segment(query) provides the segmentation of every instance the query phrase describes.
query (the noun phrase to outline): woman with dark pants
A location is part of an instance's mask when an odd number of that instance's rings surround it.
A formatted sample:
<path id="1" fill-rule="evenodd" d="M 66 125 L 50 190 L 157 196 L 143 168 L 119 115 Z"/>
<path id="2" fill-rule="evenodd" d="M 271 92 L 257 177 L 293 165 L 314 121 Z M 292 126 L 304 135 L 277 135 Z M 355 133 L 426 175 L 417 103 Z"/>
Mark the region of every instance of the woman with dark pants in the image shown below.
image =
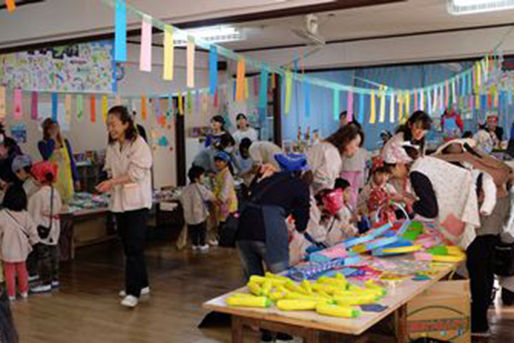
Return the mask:
<path id="1" fill-rule="evenodd" d="M 132 118 L 125 106 L 115 106 L 108 111 L 108 123 L 109 143 L 107 148 L 105 166 L 109 179 L 99 184 L 96 189 L 103 193 L 111 192 L 110 211 L 115 214 L 119 234 L 123 243 L 125 258 L 125 289 L 119 293 L 124 298 L 120 304 L 127 307 L 133 307 L 137 306 L 140 295 L 148 294 L 150 290 L 148 284 L 148 280 L 144 256 L 144 249 L 146 234 L 148 212 L 152 205 L 151 173 L 152 161 L 152 156 L 150 148 L 144 140 L 138 133 Z"/>

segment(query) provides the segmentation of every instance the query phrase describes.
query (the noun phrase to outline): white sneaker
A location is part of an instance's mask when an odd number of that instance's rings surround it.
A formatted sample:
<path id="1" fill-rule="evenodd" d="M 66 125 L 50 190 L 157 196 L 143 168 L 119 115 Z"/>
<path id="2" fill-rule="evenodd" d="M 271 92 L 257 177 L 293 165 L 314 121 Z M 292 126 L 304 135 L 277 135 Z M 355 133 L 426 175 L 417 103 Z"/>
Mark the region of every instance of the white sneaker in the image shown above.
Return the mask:
<path id="1" fill-rule="evenodd" d="M 20 293 L 20 294 L 22 298 L 23 299 L 27 299 L 28 297 L 28 292 L 24 292 Z"/>
<path id="2" fill-rule="evenodd" d="M 218 240 L 214 239 L 213 239 L 209 241 L 209 245 L 214 246 L 218 246 L 219 244 Z"/>
<path id="3" fill-rule="evenodd" d="M 200 246 L 198 248 L 201 252 L 205 252 L 209 251 L 210 248 L 208 244 L 204 244 L 206 245 Z"/>
<path id="4" fill-rule="evenodd" d="M 133 308 L 137 306 L 139 301 L 138 302 L 138 298 L 134 297 L 135 296 L 128 295 L 121 301 L 121 305 L 126 307 Z"/>
<path id="5" fill-rule="evenodd" d="M 148 286 L 141 289 L 140 294 L 141 296 L 145 295 L 149 295 L 150 293 L 150 287 Z M 121 298 L 125 298 L 127 295 L 125 290 L 121 290 L 119 293 L 119 295 Z"/>
<path id="6" fill-rule="evenodd" d="M 51 292 L 52 288 L 52 285 L 50 284 L 46 285 L 41 285 L 33 287 L 30 290 L 31 292 L 36 294 L 47 293 Z"/>
<path id="7" fill-rule="evenodd" d="M 59 288 L 60 286 L 60 282 L 58 281 L 52 281 L 51 284 L 52 288 Z"/>
<path id="8" fill-rule="evenodd" d="M 35 274 L 37 275 L 28 276 L 28 280 L 29 282 L 33 282 L 39 280 L 39 275 Z"/>
<path id="9" fill-rule="evenodd" d="M 16 296 L 9 296 L 8 298 L 10 302 L 11 300 L 11 302 L 16 300 Z"/>
<path id="10" fill-rule="evenodd" d="M 198 251 L 200 248 L 200 246 L 192 245 L 191 249 L 193 250 L 191 251 Z"/>

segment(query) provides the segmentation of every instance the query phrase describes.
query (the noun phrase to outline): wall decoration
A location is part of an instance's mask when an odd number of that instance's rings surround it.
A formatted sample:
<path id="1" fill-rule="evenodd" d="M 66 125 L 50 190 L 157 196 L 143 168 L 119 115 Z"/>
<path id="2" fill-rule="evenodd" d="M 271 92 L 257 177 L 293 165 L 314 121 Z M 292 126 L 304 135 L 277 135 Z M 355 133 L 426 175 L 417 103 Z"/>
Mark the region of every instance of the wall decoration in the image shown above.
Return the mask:
<path id="1" fill-rule="evenodd" d="M 18 144 L 22 144 L 27 142 L 27 128 L 25 123 L 21 122 L 16 124 L 11 127 L 11 136 Z"/>

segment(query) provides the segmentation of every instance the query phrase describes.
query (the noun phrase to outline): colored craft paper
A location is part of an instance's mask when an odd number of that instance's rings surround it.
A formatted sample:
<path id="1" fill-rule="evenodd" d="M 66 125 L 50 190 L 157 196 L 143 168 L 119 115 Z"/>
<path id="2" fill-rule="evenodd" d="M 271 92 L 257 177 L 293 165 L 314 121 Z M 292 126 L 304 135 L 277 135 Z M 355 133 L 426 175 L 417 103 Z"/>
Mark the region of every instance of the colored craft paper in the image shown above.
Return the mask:
<path id="1" fill-rule="evenodd" d="M 189 90 L 187 91 L 186 104 L 186 108 L 188 113 L 191 114 L 192 110 L 192 100 L 191 91 Z"/>
<path id="2" fill-rule="evenodd" d="M 259 108 L 266 108 L 267 104 L 268 83 L 269 72 L 268 72 L 267 68 L 263 68 L 261 71 L 260 76 L 260 80 L 259 101 Z"/>
<path id="3" fill-rule="evenodd" d="M 65 117 L 65 123 L 69 126 L 71 122 L 72 118 L 72 98 L 70 94 L 66 94 L 64 98 Z"/>
<path id="4" fill-rule="evenodd" d="M 333 115 L 334 121 L 339 121 L 340 109 L 340 105 L 339 92 L 337 89 L 333 89 Z"/>
<path id="5" fill-rule="evenodd" d="M 398 95 L 399 110 L 398 117 L 400 123 L 402 122 L 403 118 L 404 104 L 403 106 L 404 99 L 403 95 L 401 93 L 399 94 Z"/>
<path id="6" fill-rule="evenodd" d="M 380 95 L 380 111 L 379 122 L 382 123 L 385 121 L 385 110 L 386 98 L 384 93 L 383 93 L 381 94 Z"/>
<path id="7" fill-rule="evenodd" d="M 94 95 L 91 95 L 90 98 L 90 121 L 93 123 L 97 122 L 96 121 L 96 99 Z"/>
<path id="8" fill-rule="evenodd" d="M 476 90 L 477 88 L 477 93 L 479 92 L 479 88 L 482 82 L 481 83 L 482 77 L 481 72 L 481 68 L 479 63 L 477 63 L 477 72 L 476 76 L 477 82 Z"/>
<path id="9" fill-rule="evenodd" d="M 474 96 L 475 100 L 475 107 L 478 111 L 480 108 L 480 96 L 478 95 L 476 95 Z"/>
<path id="10" fill-rule="evenodd" d="M 15 0 L 5 0 L 6 7 L 8 12 L 12 12 L 15 11 L 16 7 Z"/>
<path id="11" fill-rule="evenodd" d="M 84 113 L 83 100 L 83 95 L 77 95 L 76 98 L 76 108 L 77 122 L 81 123 L 83 120 Z"/>
<path id="12" fill-rule="evenodd" d="M 427 91 L 427 95 L 426 93 L 427 99 L 427 110 L 429 113 L 432 112 L 433 105 L 432 104 L 432 97 L 430 91 Z"/>
<path id="13" fill-rule="evenodd" d="M 347 94 L 347 122 L 352 122 L 353 120 L 353 92 L 349 91 Z"/>
<path id="14" fill-rule="evenodd" d="M 471 112 L 473 112 L 474 108 L 474 101 L 473 96 L 470 96 L 469 99 L 469 107 Z"/>
<path id="15" fill-rule="evenodd" d="M 419 108 L 420 110 L 424 110 L 425 109 L 424 102 L 424 94 L 423 90 L 421 90 L 419 96 L 420 96 L 419 101 Z"/>
<path id="16" fill-rule="evenodd" d="M 455 102 L 457 98 L 456 95 L 456 87 L 455 80 L 452 80 L 451 86 L 452 92 L 452 98 L 453 102 Z M 450 105 L 452 105 L 451 103 Z"/>
<path id="17" fill-rule="evenodd" d="M 236 100 L 241 101 L 245 100 L 244 99 L 244 90 L 245 68 L 245 61 L 243 58 L 239 58 L 238 62 L 237 63 L 236 84 Z"/>
<path id="18" fill-rule="evenodd" d="M 209 57 L 209 70 L 210 90 L 210 94 L 214 96 L 215 93 L 218 80 L 218 66 L 217 68 L 218 60 L 217 49 L 215 45 L 214 44 L 210 46 Z"/>
<path id="19" fill-rule="evenodd" d="M 470 72 L 467 77 L 467 83 L 466 81 L 467 88 L 467 92 L 468 94 L 472 94 L 473 77 L 473 73 L 471 72 Z"/>
<path id="20" fill-rule="evenodd" d="M 492 107 L 492 95 L 493 94 L 489 93 L 487 95 L 487 107 L 490 108 Z"/>
<path id="21" fill-rule="evenodd" d="M 6 90 L 4 86 L 0 86 L 0 119 L 4 119 L 6 115 Z"/>
<path id="22" fill-rule="evenodd" d="M 115 22 L 115 45 L 114 49 L 115 61 L 120 62 L 126 62 L 127 57 L 126 48 L 126 6 L 125 1 L 121 0 L 116 1 Z"/>
<path id="23" fill-rule="evenodd" d="M 449 107 L 449 97 L 450 95 L 449 84 L 448 80 L 445 80 L 445 87 L 444 98 L 444 102 L 445 106 Z"/>
<path id="24" fill-rule="evenodd" d="M 418 99 L 418 92 L 415 91 L 414 94 L 414 110 L 417 110 L 419 108 Z"/>
<path id="25" fill-rule="evenodd" d="M 141 116 L 143 121 L 146 121 L 147 119 L 147 100 L 146 96 L 141 96 Z"/>
<path id="26" fill-rule="evenodd" d="M 59 121 L 58 120 L 58 94 L 56 93 L 52 93 L 51 95 L 52 113 L 52 120 L 55 122 Z"/>
<path id="27" fill-rule="evenodd" d="M 194 76 L 195 54 L 195 42 L 194 37 L 190 36 L 188 36 L 188 40 L 186 49 L 187 57 L 187 87 L 189 88 L 193 88 L 195 83 Z"/>
<path id="28" fill-rule="evenodd" d="M 467 85 L 466 87 L 467 77 L 465 74 L 461 79 L 461 96 L 462 96 L 466 95 Z"/>
<path id="29" fill-rule="evenodd" d="M 101 99 L 101 107 L 102 117 L 105 123 L 107 122 L 108 104 L 108 97 L 105 95 L 103 95 Z"/>
<path id="30" fill-rule="evenodd" d="M 310 116 L 310 96 L 311 98 L 310 91 L 310 83 L 308 82 L 308 78 L 309 77 L 305 76 L 304 89 L 305 110 L 305 114 L 306 118 L 309 118 Z"/>
<path id="31" fill-rule="evenodd" d="M 141 33 L 140 56 L 140 71 L 151 72 L 152 67 L 151 62 L 152 64 L 152 23 L 151 25 L 152 18 L 146 15 L 144 15 L 142 19 L 141 28 Z"/>
<path id="32" fill-rule="evenodd" d="M 375 104 L 375 93 L 376 92 L 372 91 L 370 97 L 370 119 L 369 123 L 373 125 L 376 121 Z"/>
<path id="33" fill-rule="evenodd" d="M 499 108 L 499 93 L 495 93 L 494 96 L 493 103 L 493 107 L 495 108 Z"/>
<path id="34" fill-rule="evenodd" d="M 406 93 L 405 106 L 405 117 L 402 119 L 407 119 L 407 117 L 409 116 L 411 105 L 410 107 L 410 103 L 411 99 L 410 98 L 411 96 L 409 92 Z"/>
<path id="35" fill-rule="evenodd" d="M 390 123 L 394 123 L 395 121 L 395 97 L 394 93 L 391 93 L 390 98 L 390 108 L 389 112 L 390 118 Z"/>
<path id="36" fill-rule="evenodd" d="M 485 94 L 480 96 L 480 107 L 482 110 L 486 110 L 487 108 L 487 94 L 486 96 Z"/>
<path id="37" fill-rule="evenodd" d="M 181 116 L 182 115 L 184 114 L 183 99 L 182 95 L 182 91 L 179 90 L 178 95 L 178 112 Z"/>
<path id="38" fill-rule="evenodd" d="M 483 59 L 480 61 L 481 65 L 481 69 L 483 73 L 483 78 L 485 82 L 487 82 L 488 74 L 488 66 L 486 66 L 486 60 L 488 59 Z"/>
<path id="39" fill-rule="evenodd" d="M 163 79 L 169 81 L 173 80 L 174 56 L 174 49 L 173 32 L 174 28 L 169 25 L 165 25 L 164 36 L 163 59 L 164 63 L 163 68 Z"/>
<path id="40" fill-rule="evenodd" d="M 245 86 L 244 84 L 245 92 L 245 99 L 248 99 L 249 97 L 249 84 L 248 79 L 249 78 L 245 77 Z"/>
<path id="41" fill-rule="evenodd" d="M 359 96 L 359 123 L 363 123 L 364 121 L 364 94 L 360 93 Z M 337 120 L 339 120 L 339 113 L 338 116 Z"/>
<path id="42" fill-rule="evenodd" d="M 31 117 L 33 120 L 37 120 L 38 118 L 38 93 L 35 91 L 34 90 L 31 94 Z"/>
<path id="43" fill-rule="evenodd" d="M 439 111 L 442 112 L 443 112 L 445 107 L 444 96 L 444 89 L 442 85 L 439 90 Z"/>
<path id="44" fill-rule="evenodd" d="M 23 94 L 21 89 L 14 89 L 13 109 L 13 112 L 14 118 L 18 119 L 22 118 L 23 114 Z"/>
<path id="45" fill-rule="evenodd" d="M 285 113 L 288 114 L 290 110 L 291 101 L 292 89 L 292 75 L 291 71 L 286 71 L 285 93 Z"/>

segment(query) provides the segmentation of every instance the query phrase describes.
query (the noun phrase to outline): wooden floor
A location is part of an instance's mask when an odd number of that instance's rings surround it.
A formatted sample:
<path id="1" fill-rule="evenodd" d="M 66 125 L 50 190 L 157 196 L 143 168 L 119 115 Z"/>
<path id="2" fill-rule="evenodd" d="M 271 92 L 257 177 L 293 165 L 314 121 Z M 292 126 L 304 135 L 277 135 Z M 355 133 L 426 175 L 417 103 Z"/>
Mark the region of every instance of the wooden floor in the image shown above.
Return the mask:
<path id="1" fill-rule="evenodd" d="M 26 301 L 16 301 L 12 307 L 21 343 L 50 342 L 54 343 L 67 342 L 121 342 L 125 343 L 140 342 L 230 342 L 230 329 L 226 327 L 199 330 L 197 326 L 207 312 L 200 307 L 204 301 L 242 285 L 239 260 L 234 250 L 216 248 L 207 254 L 194 254 L 189 251 L 178 252 L 168 244 L 154 244 L 147 249 L 147 261 L 152 291 L 151 296 L 146 299 L 134 310 L 125 309 L 119 305 L 118 291 L 122 288 L 123 268 L 120 246 L 115 242 L 79 250 L 74 262 L 62 264 L 61 277 L 62 288 L 51 295 L 32 296 Z M 502 308 L 499 304 L 491 312 L 493 338 L 479 342 L 514 342 L 514 308 Z M 248 342 L 258 342 L 256 333 L 248 333 Z"/>

